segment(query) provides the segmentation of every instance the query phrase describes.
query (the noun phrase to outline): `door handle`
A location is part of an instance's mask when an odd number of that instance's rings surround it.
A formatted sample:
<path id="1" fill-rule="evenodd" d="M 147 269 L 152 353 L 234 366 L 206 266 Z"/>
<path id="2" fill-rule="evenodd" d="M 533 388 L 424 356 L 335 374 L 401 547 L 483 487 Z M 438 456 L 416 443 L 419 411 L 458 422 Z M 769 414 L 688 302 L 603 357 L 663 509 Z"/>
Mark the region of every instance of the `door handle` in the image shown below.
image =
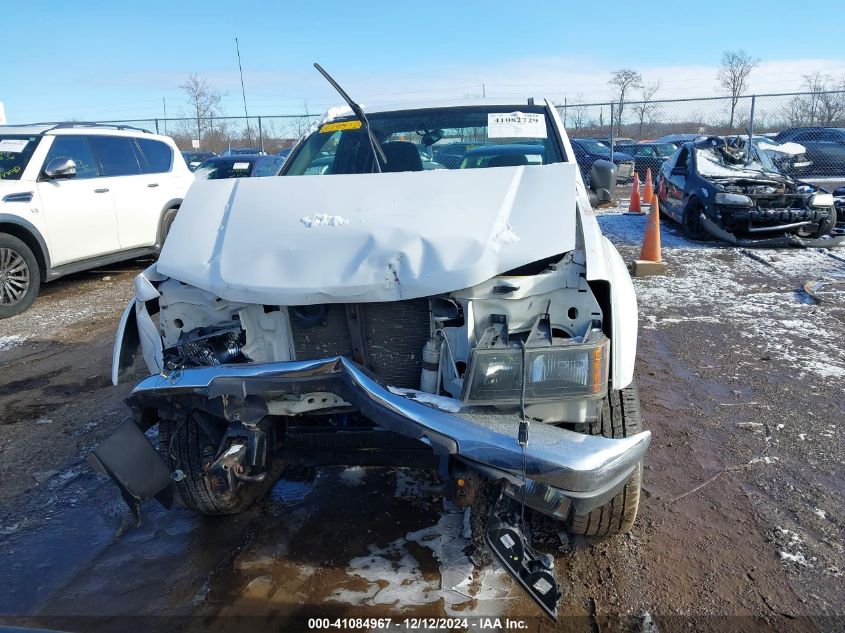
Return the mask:
<path id="1" fill-rule="evenodd" d="M 150 183 L 146 185 L 148 186 L 146 187 L 154 188 L 159 186 L 159 183 Z"/>
<path id="2" fill-rule="evenodd" d="M 109 192 L 109 189 L 107 188 L 98 188 L 93 191 L 96 193 L 104 193 Z"/>

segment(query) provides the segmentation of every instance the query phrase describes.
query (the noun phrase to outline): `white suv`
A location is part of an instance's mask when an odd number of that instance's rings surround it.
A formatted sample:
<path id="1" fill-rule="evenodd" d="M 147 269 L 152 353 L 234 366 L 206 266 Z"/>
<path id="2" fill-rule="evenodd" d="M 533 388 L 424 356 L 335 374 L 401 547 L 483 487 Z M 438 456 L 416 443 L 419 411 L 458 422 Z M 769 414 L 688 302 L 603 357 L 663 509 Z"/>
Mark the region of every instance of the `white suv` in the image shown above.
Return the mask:
<path id="1" fill-rule="evenodd" d="M 41 283 L 96 266 L 158 252 L 193 177 L 172 139 L 135 128 L 77 123 L 0 126 L 0 319 L 26 311 L 37 296 Z"/>

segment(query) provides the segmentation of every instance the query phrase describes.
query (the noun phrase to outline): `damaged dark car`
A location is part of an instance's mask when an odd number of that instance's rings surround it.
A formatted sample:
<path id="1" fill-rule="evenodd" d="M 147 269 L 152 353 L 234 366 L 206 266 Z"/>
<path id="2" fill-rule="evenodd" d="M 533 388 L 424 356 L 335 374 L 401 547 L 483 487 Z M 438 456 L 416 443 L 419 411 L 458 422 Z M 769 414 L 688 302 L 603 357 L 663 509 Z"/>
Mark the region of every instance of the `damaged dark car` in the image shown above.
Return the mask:
<path id="1" fill-rule="evenodd" d="M 735 245 L 748 246 L 832 246 L 839 243 L 839 238 L 832 238 L 831 233 L 837 222 L 837 214 L 832 195 L 811 185 L 793 179 L 780 172 L 767 155 L 752 148 L 750 154 L 741 144 L 717 137 L 707 137 L 683 144 L 662 167 L 658 187 L 662 212 L 681 224 L 687 236 L 697 240 L 716 238 Z"/>

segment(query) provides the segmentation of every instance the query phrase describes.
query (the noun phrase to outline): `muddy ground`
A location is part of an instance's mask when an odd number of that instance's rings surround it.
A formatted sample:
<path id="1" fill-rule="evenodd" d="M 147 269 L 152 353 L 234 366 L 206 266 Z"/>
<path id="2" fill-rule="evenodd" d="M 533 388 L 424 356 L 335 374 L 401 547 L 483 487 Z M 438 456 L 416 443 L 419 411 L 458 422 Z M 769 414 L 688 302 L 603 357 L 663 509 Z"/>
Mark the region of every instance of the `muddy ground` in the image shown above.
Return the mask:
<path id="1" fill-rule="evenodd" d="M 553 629 L 497 567 L 474 568 L 467 556 L 463 513 L 423 491 L 424 474 L 407 470 L 324 468 L 311 481 L 289 475 L 252 509 L 238 516 L 203 520 L 179 509 L 168 512 L 149 502 L 140 528 L 128 528 L 127 512 L 111 483 L 90 472 L 84 454 L 128 415 L 122 401 L 130 386 L 113 388 L 109 381 L 113 329 L 131 292 L 131 280 L 147 263 L 133 262 L 64 279 L 47 286 L 31 311 L 0 323 L 0 563 L 5 581 L 0 597 L 0 619 L 78 631 L 187 630 L 307 630 L 307 617 L 393 617 L 393 624 L 413 616 L 482 615 L 519 617 L 532 630 Z M 557 554 L 556 568 L 564 590 L 560 629 L 579 631 L 638 630 L 843 630 L 845 619 L 843 592 L 845 513 L 842 429 L 845 406 L 845 284 L 824 283 L 809 295 L 802 286 L 810 280 L 845 281 L 845 252 L 746 250 L 689 242 L 664 222 L 663 232 L 667 277 L 637 279 L 641 326 L 637 371 L 646 426 L 654 433 L 646 461 L 641 511 L 632 534 L 603 541 L 561 540 L 546 530 L 542 547 Z M 599 217 L 603 229 L 629 262 L 635 256 L 646 220 L 610 210 Z"/>

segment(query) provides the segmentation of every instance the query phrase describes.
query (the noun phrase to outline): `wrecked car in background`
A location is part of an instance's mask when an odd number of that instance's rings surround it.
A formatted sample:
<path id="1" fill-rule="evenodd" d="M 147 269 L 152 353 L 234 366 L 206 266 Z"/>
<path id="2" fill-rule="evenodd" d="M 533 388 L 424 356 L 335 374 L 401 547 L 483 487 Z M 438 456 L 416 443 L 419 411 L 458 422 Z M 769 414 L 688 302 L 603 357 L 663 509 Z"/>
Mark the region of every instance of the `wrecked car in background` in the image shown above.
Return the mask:
<path id="1" fill-rule="evenodd" d="M 160 260 L 135 279 L 136 295 L 122 317 L 115 345 L 113 376 L 115 384 L 140 352 L 151 375 L 136 386 L 128 401 L 137 417 L 96 449 L 89 461 L 114 479 L 136 512 L 142 500 L 174 491 L 179 504 L 205 515 L 239 513 L 274 482 L 278 464 L 364 464 L 431 467 L 439 473 L 445 492 L 465 506 L 492 508 L 484 537 L 495 556 L 548 614 L 559 596 L 549 559 L 532 553 L 512 500 L 563 522 L 572 533 L 602 536 L 630 530 L 637 512 L 643 459 L 651 434 L 642 430 L 634 371 L 638 311 L 632 283 L 622 259 L 587 211 L 606 191 L 613 164 L 595 164 L 592 181 L 606 184 L 599 193 L 584 188 L 570 143 L 553 104 L 529 102 L 369 111 L 359 116 L 346 108 L 332 112 L 295 147 L 279 178 L 198 181 L 183 205 Z M 418 147 L 460 144 L 489 148 L 484 163 L 425 170 Z M 153 449 L 143 432 L 158 424 L 158 446 Z M 491 481 L 501 488 L 493 502 L 484 502 Z M 538 164 L 526 165 L 526 143 Z"/>
<path id="2" fill-rule="evenodd" d="M 836 223 L 836 211 L 832 195 L 812 186 L 793 179 L 778 171 L 767 154 L 752 147 L 750 154 L 745 147 L 720 137 L 707 137 L 682 145 L 662 167 L 658 189 L 661 203 L 661 211 L 681 224 L 686 234 L 693 239 L 717 238 L 733 244 L 753 246 L 831 246 L 839 243 L 829 237 Z"/>

